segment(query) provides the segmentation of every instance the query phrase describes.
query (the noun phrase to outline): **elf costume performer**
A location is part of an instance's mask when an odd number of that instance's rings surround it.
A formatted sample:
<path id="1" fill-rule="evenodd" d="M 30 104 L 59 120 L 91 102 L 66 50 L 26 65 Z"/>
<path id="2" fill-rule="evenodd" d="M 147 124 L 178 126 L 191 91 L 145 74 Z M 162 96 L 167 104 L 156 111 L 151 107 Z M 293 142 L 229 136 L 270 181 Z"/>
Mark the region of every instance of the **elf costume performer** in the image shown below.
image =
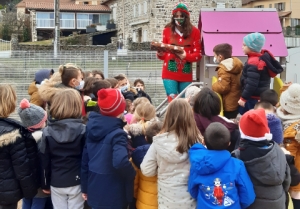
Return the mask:
<path id="1" fill-rule="evenodd" d="M 190 19 L 190 14 L 186 4 L 180 1 L 175 7 L 172 12 L 172 17 L 171 22 L 167 25 L 163 31 L 163 43 L 183 47 L 185 52 L 181 54 L 159 51 L 157 53 L 157 57 L 165 62 L 163 64 L 162 75 L 163 82 L 168 98 L 169 103 L 182 91 L 192 82 L 192 62 L 196 62 L 201 59 L 200 40 L 200 31 L 196 27 L 191 24 Z"/>

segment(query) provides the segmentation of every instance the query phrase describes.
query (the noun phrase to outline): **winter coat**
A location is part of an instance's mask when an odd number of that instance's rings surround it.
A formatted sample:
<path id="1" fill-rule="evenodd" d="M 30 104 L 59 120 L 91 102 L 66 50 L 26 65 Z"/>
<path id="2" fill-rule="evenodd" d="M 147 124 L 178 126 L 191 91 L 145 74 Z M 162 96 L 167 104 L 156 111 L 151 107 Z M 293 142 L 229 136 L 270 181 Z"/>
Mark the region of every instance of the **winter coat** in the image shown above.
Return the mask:
<path id="1" fill-rule="evenodd" d="M 82 168 L 81 183 L 82 193 L 87 193 L 88 197 L 88 203 L 92 208 L 99 209 L 122 209 L 127 206 L 128 203 L 132 201 L 133 195 L 133 187 L 135 175 L 135 171 L 128 159 L 127 144 L 127 135 L 123 128 L 123 121 L 119 118 L 104 116 L 95 112 L 91 112 L 88 119 L 86 135 L 87 139 L 82 160 Z"/>
<path id="2" fill-rule="evenodd" d="M 243 64 L 238 58 L 234 57 L 233 58 L 229 58 L 222 61 L 216 69 L 217 72 L 218 70 L 218 81 L 213 84 L 212 86 L 212 90 L 222 95 L 222 100 L 224 108 L 224 111 L 234 111 L 238 109 L 239 105 L 238 106 L 238 101 L 241 95 L 240 76 L 243 69 Z"/>
<path id="3" fill-rule="evenodd" d="M 145 91 L 138 89 L 137 89 L 137 98 L 142 97 L 144 97 L 148 99 L 151 104 L 152 102 L 150 97 Z"/>
<path id="4" fill-rule="evenodd" d="M 259 53 L 252 53 L 248 54 L 248 59 L 243 69 L 241 77 L 241 82 L 242 92 L 241 99 L 245 101 L 249 100 L 250 98 L 259 99 L 261 93 L 270 88 L 271 77 L 280 73 L 284 70 L 283 69 L 278 61 L 276 61 L 272 54 L 266 50 Z"/>
<path id="5" fill-rule="evenodd" d="M 224 208 L 237 209 L 246 208 L 253 203 L 255 199 L 255 195 L 252 183 L 247 172 L 243 162 L 235 158 L 231 157 L 230 152 L 223 150 L 208 150 L 201 144 L 195 144 L 189 151 L 190 161 L 191 165 L 189 181 L 189 191 L 193 198 L 197 199 L 197 208 L 205 209 L 220 208 Z M 219 189 L 216 187 L 220 188 L 222 194 L 219 198 L 214 194 L 214 190 Z M 220 185 L 217 184 L 216 180 L 220 180 Z"/>
<path id="6" fill-rule="evenodd" d="M 188 188 L 188 181 L 190 166 L 189 158 L 188 153 L 180 153 L 175 150 L 178 145 L 178 139 L 175 133 L 171 132 L 157 135 L 153 139 L 153 143 L 150 147 L 141 165 L 141 171 L 145 176 L 149 177 L 157 175 L 158 179 L 158 209 L 165 209 L 169 208 L 176 209 L 196 209 L 196 204 L 195 200 L 191 197 L 187 190 Z"/>
<path id="7" fill-rule="evenodd" d="M 291 155 L 295 158 L 295 166 L 299 172 L 300 170 L 300 115 L 293 115 L 289 114 L 285 115 L 282 111 L 280 106 L 277 110 L 277 114 L 280 119 L 282 120 L 283 126 L 283 138 L 284 138 L 283 142 L 287 151 L 289 151 Z M 291 187 L 290 190 L 300 192 L 300 184 L 298 184 Z"/>
<path id="8" fill-rule="evenodd" d="M 38 91 L 38 90 L 40 86 L 40 84 L 36 84 L 35 80 L 34 82 L 31 83 L 28 89 L 28 93 L 30 96 L 30 103 L 34 104 L 43 108 L 45 108 L 45 103 L 40 96 L 39 92 Z"/>
<path id="9" fill-rule="evenodd" d="M 50 186 L 61 188 L 70 187 L 80 185 L 80 180 L 81 162 L 83 149 L 85 142 L 85 126 L 80 119 L 64 119 L 62 120 L 49 120 L 48 126 L 43 129 L 43 134 L 40 149 L 42 160 L 42 167 L 44 175 L 44 178 L 42 182 L 42 188 L 47 190 Z"/>
<path id="10" fill-rule="evenodd" d="M 183 60 L 179 59 L 175 54 L 166 52 L 162 56 L 158 56 L 158 58 L 164 61 L 162 71 L 162 79 L 166 79 L 173 80 L 181 82 L 192 82 L 192 62 L 200 61 L 201 57 L 200 38 L 200 33 L 199 29 L 193 26 L 192 29 L 191 34 L 185 39 L 180 35 L 176 32 L 172 32 L 171 28 L 169 27 L 164 28 L 163 33 L 163 38 L 162 42 L 165 44 L 175 45 L 177 46 L 184 47 L 186 54 L 186 58 Z"/>
<path id="11" fill-rule="evenodd" d="M 142 124 L 138 123 L 136 124 L 131 124 L 129 127 L 129 131 L 131 138 L 132 145 L 130 145 L 134 148 L 138 148 L 136 147 L 142 146 L 147 144 L 147 142 L 143 133 L 143 128 Z"/>
<path id="12" fill-rule="evenodd" d="M 132 161 L 135 169 L 136 169 L 135 185 L 135 189 L 136 207 L 138 209 L 157 209 L 158 207 L 157 192 L 157 176 L 149 177 L 144 176 L 141 171 L 140 169 L 140 165 L 142 162 L 151 144 L 147 144 L 139 147 L 133 151 L 132 156 Z"/>
<path id="13" fill-rule="evenodd" d="M 26 148 L 26 140 L 27 131 L 18 122 L 11 119 L 0 118 L 0 186 L 0 205 L 4 205 L 13 204 L 17 203 L 22 197 L 28 198 L 32 198 L 36 195 L 37 191 L 36 183 L 30 161 L 28 155 L 28 151 Z"/>
<path id="14" fill-rule="evenodd" d="M 254 158 L 252 160 L 244 161 L 247 171 L 254 186 L 256 197 L 255 202 L 247 209 L 260 209 L 264 208 L 277 209 L 281 209 L 285 208 L 286 194 L 284 194 L 288 191 L 291 181 L 290 170 L 283 152 L 278 145 L 274 142 L 270 140 L 268 149 L 270 149 L 266 154 L 260 157 Z M 240 158 L 242 151 L 236 149 L 235 153 L 237 158 Z"/>
<path id="15" fill-rule="evenodd" d="M 43 101 L 49 104 L 51 104 L 51 101 L 53 97 L 57 92 L 61 91 L 65 88 L 71 88 L 64 85 L 60 82 L 52 81 L 51 79 L 49 80 L 45 80 L 44 84 L 39 87 L 38 92 L 40 96 Z"/>

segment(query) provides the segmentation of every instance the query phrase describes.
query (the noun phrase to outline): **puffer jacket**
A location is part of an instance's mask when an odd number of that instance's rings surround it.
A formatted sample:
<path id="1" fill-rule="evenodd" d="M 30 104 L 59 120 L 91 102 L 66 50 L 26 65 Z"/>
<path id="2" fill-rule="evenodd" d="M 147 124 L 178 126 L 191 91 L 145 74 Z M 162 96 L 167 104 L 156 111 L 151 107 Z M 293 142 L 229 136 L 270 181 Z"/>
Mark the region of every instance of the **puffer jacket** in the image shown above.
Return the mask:
<path id="1" fill-rule="evenodd" d="M 0 205 L 5 205 L 17 203 L 22 197 L 28 198 L 32 198 L 36 195 L 37 191 L 36 183 L 28 155 L 28 151 L 26 148 L 26 130 L 16 121 L 9 119 L 0 118 L 0 186 Z"/>
<path id="2" fill-rule="evenodd" d="M 240 82 L 241 80 L 242 93 L 241 98 L 244 102 L 250 99 L 250 98 L 259 99 L 261 93 L 266 90 L 270 88 L 271 77 L 275 76 L 283 71 L 283 69 L 279 62 L 275 59 L 271 53 L 265 50 L 260 53 L 252 53 L 248 54 L 248 59 L 244 66 Z"/>
<path id="3" fill-rule="evenodd" d="M 238 58 L 234 57 L 232 58 L 226 59 L 222 61 L 216 69 L 217 72 L 218 70 L 218 81 L 213 84 L 212 86 L 212 90 L 222 95 L 222 99 L 225 111 L 234 111 L 238 109 L 238 101 L 241 95 L 240 77 L 243 69 L 243 64 Z"/>
<path id="4" fill-rule="evenodd" d="M 157 176 L 149 177 L 144 176 L 141 171 L 140 169 L 140 165 L 142 162 L 151 144 L 147 144 L 139 147 L 133 151 L 132 155 L 132 159 L 133 165 L 136 171 L 135 184 L 135 193 L 134 195 L 136 199 L 136 208 L 139 209 L 157 209 L 158 207 L 157 192 Z"/>
<path id="5" fill-rule="evenodd" d="M 142 146 L 147 144 L 147 142 L 145 138 L 145 136 L 143 132 L 143 125 L 139 123 L 135 123 L 137 124 L 131 124 L 129 127 L 129 133 L 131 137 L 132 147 L 134 148 L 138 148 L 136 147 Z"/>
<path id="6" fill-rule="evenodd" d="M 36 84 L 35 80 L 34 82 L 33 82 L 29 85 L 28 92 L 29 96 L 30 94 L 30 103 L 34 104 L 43 108 L 45 108 L 45 104 L 41 97 L 40 96 L 39 92 L 38 91 L 38 90 L 40 86 L 40 84 Z"/>

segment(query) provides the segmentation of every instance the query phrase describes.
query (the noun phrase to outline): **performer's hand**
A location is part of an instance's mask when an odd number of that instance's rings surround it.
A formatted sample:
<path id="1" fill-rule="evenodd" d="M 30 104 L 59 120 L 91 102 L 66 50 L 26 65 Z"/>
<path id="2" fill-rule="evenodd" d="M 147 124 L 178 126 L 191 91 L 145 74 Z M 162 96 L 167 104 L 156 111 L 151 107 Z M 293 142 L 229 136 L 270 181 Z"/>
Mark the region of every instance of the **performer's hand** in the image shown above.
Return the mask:
<path id="1" fill-rule="evenodd" d="M 186 58 L 186 54 L 185 49 L 182 54 L 176 53 L 177 56 L 182 60 Z"/>
<path id="2" fill-rule="evenodd" d="M 86 193 L 82 193 L 82 198 L 86 201 L 87 201 L 88 197 Z"/>
<path id="3" fill-rule="evenodd" d="M 243 107 L 245 107 L 245 101 L 244 101 L 240 99 L 239 98 L 238 104 Z"/>

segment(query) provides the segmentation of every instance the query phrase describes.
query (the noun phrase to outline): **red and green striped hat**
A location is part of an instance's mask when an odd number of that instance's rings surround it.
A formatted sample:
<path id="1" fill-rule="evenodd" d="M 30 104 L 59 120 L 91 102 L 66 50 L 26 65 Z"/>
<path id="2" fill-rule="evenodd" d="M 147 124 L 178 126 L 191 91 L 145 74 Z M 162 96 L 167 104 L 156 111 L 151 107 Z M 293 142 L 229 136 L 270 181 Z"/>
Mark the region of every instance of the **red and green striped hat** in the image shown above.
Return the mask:
<path id="1" fill-rule="evenodd" d="M 178 11 L 182 12 L 188 15 L 189 17 L 190 15 L 190 14 L 188 10 L 187 4 L 186 4 L 182 2 L 178 2 L 180 3 L 176 4 L 175 8 L 173 9 L 172 14 L 173 15 Z"/>

